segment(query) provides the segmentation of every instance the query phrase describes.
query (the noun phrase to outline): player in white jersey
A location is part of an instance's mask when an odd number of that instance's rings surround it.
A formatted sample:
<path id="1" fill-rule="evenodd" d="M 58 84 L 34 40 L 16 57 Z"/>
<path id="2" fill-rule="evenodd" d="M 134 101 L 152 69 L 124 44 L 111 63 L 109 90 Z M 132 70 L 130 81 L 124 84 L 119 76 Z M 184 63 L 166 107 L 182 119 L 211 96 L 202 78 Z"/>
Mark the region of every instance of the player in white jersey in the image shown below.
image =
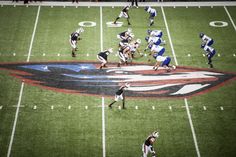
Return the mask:
<path id="1" fill-rule="evenodd" d="M 212 59 L 212 57 L 216 54 L 216 50 L 212 47 L 211 47 L 206 44 L 202 44 L 201 47 L 202 49 L 203 47 L 204 52 L 205 50 L 206 56 L 208 59 L 208 63 L 210 66 L 210 68 L 213 68 Z"/>
<path id="2" fill-rule="evenodd" d="M 163 34 L 164 33 L 160 30 L 147 30 L 147 34 L 150 36 L 157 37 L 161 38 Z"/>
<path id="3" fill-rule="evenodd" d="M 159 136 L 159 132 L 158 131 L 154 131 L 152 134 L 147 137 L 142 146 L 142 153 L 143 151 L 142 157 L 147 157 L 150 152 L 152 155 L 152 157 L 156 157 L 156 152 L 154 150 L 153 145 L 155 141 L 156 141 Z"/>
<path id="4" fill-rule="evenodd" d="M 149 6 L 147 6 L 147 8 L 146 6 L 144 10 L 149 13 L 150 17 L 149 15 L 149 22 L 150 20 L 149 26 L 152 26 L 154 23 L 154 17 L 157 16 L 157 12 L 156 9 L 152 8 Z"/>
<path id="5" fill-rule="evenodd" d="M 136 51 L 142 58 L 142 55 L 139 50 L 138 48 L 139 48 L 141 43 L 141 39 L 137 39 L 136 41 L 130 43 L 131 51 L 130 49 L 132 58 L 134 58 Z"/>
<path id="6" fill-rule="evenodd" d="M 174 66 L 170 65 L 171 59 L 169 56 L 161 56 L 156 54 L 155 53 L 153 57 L 156 58 L 156 63 L 153 68 L 155 71 L 160 67 L 162 67 L 166 69 L 168 73 L 169 72 L 172 70 L 176 69 L 176 66 L 172 65 Z"/>
<path id="7" fill-rule="evenodd" d="M 214 40 L 210 37 L 204 34 L 205 33 L 200 33 L 199 35 L 202 41 L 202 44 L 206 44 L 207 46 L 211 46 L 214 42 Z"/>

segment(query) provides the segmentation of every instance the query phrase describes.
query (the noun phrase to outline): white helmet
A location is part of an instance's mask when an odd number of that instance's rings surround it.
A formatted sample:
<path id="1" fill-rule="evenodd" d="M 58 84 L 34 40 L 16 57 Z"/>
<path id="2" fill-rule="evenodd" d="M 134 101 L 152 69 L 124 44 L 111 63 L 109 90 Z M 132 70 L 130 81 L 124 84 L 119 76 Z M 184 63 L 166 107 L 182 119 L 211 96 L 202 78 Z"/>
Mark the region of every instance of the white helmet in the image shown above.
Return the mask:
<path id="1" fill-rule="evenodd" d="M 132 38 L 134 38 L 134 34 L 132 33 L 131 32 L 129 36 Z"/>
<path id="2" fill-rule="evenodd" d="M 157 131 L 155 131 L 152 133 L 152 137 L 153 136 L 156 138 L 160 137 L 159 136 L 159 132 Z"/>
<path id="3" fill-rule="evenodd" d="M 80 33 L 84 32 L 84 29 L 81 27 L 75 31 L 78 33 Z"/>
<path id="4" fill-rule="evenodd" d="M 109 48 L 108 50 L 111 54 L 113 52 L 113 48 Z"/>
<path id="5" fill-rule="evenodd" d="M 130 86 L 130 84 L 129 83 L 125 83 L 125 85 L 128 89 Z"/>
<path id="6" fill-rule="evenodd" d="M 127 32 L 128 30 L 128 33 L 131 33 L 132 32 L 132 28 L 128 28 Z"/>
<path id="7" fill-rule="evenodd" d="M 141 39 L 137 39 L 136 42 L 139 44 L 141 44 Z"/>

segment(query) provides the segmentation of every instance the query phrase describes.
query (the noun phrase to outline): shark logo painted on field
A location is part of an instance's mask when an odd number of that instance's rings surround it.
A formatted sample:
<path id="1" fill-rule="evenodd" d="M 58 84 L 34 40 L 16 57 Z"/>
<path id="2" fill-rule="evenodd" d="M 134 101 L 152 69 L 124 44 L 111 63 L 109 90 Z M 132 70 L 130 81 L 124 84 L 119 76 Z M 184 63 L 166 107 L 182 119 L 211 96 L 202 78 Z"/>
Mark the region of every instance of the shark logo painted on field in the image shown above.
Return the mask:
<path id="1" fill-rule="evenodd" d="M 131 66 L 116 67 L 116 64 L 112 63 L 108 65 L 108 68 L 100 70 L 98 68 L 100 64 L 92 62 L 52 62 L 43 63 L 28 63 L 6 64 L 0 64 L 0 68 L 10 70 L 14 76 L 21 79 L 25 82 L 34 85 L 61 92 L 85 94 L 113 96 L 115 92 L 123 83 L 127 82 L 131 83 L 131 87 L 126 90 L 126 96 L 137 97 L 187 97 L 206 92 L 212 88 L 224 84 L 225 82 L 236 78 L 236 74 L 196 68 L 186 67 L 179 67 L 174 71 L 168 73 L 163 70 L 153 71 L 152 66 L 140 64 L 135 64 Z"/>

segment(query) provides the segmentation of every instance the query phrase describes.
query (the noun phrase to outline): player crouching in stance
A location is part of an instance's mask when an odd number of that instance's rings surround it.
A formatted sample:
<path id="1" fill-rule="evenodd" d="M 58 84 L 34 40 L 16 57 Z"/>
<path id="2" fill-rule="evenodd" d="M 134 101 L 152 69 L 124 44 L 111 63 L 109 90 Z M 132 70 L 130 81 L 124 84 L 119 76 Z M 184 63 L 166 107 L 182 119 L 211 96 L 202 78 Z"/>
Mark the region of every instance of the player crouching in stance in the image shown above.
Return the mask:
<path id="1" fill-rule="evenodd" d="M 108 55 L 114 51 L 112 50 L 114 49 L 110 48 L 109 49 L 99 53 L 97 56 L 97 58 L 101 63 L 101 65 L 99 69 L 103 69 L 101 68 L 106 67 L 107 61 L 108 63 L 107 59 Z"/>
<path id="2" fill-rule="evenodd" d="M 142 146 L 142 150 L 143 154 L 142 157 L 147 157 L 149 152 L 152 154 L 152 157 L 156 157 L 156 154 L 154 150 L 153 145 L 156 140 L 159 136 L 159 132 L 158 131 L 154 131 L 152 134 L 147 137 L 143 145 Z"/>
<path id="3" fill-rule="evenodd" d="M 202 41 L 201 46 L 203 44 L 209 46 L 211 46 L 214 42 L 214 40 L 208 36 L 203 33 L 200 33 L 199 36 L 200 37 Z"/>
<path id="4" fill-rule="evenodd" d="M 122 100 L 122 108 L 125 109 L 125 105 L 124 90 L 125 90 L 130 87 L 130 84 L 129 83 L 125 83 L 125 85 L 123 85 L 118 89 L 120 90 L 116 91 L 115 95 L 115 99 L 110 105 L 109 103 L 109 108 L 112 108 L 112 105 L 118 101 L 119 99 Z"/>
<path id="5" fill-rule="evenodd" d="M 121 11 L 118 17 L 115 19 L 114 24 L 116 24 L 117 20 L 121 18 L 122 17 L 126 18 L 129 26 L 130 25 L 131 25 L 129 20 L 130 18 L 129 14 L 128 13 L 128 12 L 130 8 L 129 6 L 125 6 Z"/>
<path id="6" fill-rule="evenodd" d="M 76 57 L 75 51 L 77 51 L 77 41 L 82 39 L 80 37 L 80 36 L 83 31 L 84 33 L 84 29 L 82 27 L 78 29 L 74 32 L 72 33 L 71 33 L 69 41 L 72 48 L 72 57 Z"/>
<path id="7" fill-rule="evenodd" d="M 211 47 L 206 44 L 202 44 L 201 47 L 205 52 L 206 54 L 207 59 L 208 57 L 208 63 L 210 66 L 210 68 L 213 68 L 212 59 L 212 57 L 216 54 L 216 50 L 212 47 Z"/>
<path id="8" fill-rule="evenodd" d="M 132 64 L 132 61 L 131 48 L 129 44 L 127 45 L 125 45 L 119 48 L 118 55 L 120 59 L 119 63 L 118 63 L 117 67 L 119 67 L 123 64 L 124 64 L 128 65 L 128 61 L 129 59 Z"/>
<path id="9" fill-rule="evenodd" d="M 147 6 L 147 8 L 146 6 L 144 10 L 150 14 L 149 18 L 150 24 L 149 22 L 149 26 L 152 26 L 154 23 L 154 17 L 157 16 L 157 12 L 156 9 L 152 8 L 149 6 Z"/>
<path id="10" fill-rule="evenodd" d="M 143 55 L 139 50 L 139 48 L 141 43 L 141 39 L 137 39 L 137 40 L 130 43 L 131 51 L 131 57 L 134 58 L 136 56 L 135 53 L 138 53 L 141 58 Z"/>
<path id="11" fill-rule="evenodd" d="M 174 70 L 176 69 L 176 66 L 172 65 L 174 66 L 169 65 L 171 60 L 172 59 L 168 56 L 161 56 L 157 54 L 155 54 L 152 56 L 156 59 L 156 63 L 153 68 L 155 71 L 160 67 L 164 67 L 162 68 L 166 69 L 167 72 L 171 72 L 169 71 Z"/>

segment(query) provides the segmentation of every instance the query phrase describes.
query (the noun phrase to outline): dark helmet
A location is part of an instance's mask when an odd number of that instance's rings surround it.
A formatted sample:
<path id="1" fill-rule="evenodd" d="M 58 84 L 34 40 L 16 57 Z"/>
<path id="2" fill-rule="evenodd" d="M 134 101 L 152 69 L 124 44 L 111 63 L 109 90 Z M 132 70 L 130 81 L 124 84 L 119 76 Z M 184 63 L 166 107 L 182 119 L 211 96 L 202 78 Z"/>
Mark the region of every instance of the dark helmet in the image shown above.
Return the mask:
<path id="1" fill-rule="evenodd" d="M 204 35 L 204 33 L 200 33 L 199 36 L 201 39 Z"/>
<path id="2" fill-rule="evenodd" d="M 144 38 L 146 39 L 145 40 L 148 42 L 149 38 L 148 36 Z"/>
<path id="3" fill-rule="evenodd" d="M 148 10 L 149 6 L 147 6 L 143 9 L 146 11 Z"/>

